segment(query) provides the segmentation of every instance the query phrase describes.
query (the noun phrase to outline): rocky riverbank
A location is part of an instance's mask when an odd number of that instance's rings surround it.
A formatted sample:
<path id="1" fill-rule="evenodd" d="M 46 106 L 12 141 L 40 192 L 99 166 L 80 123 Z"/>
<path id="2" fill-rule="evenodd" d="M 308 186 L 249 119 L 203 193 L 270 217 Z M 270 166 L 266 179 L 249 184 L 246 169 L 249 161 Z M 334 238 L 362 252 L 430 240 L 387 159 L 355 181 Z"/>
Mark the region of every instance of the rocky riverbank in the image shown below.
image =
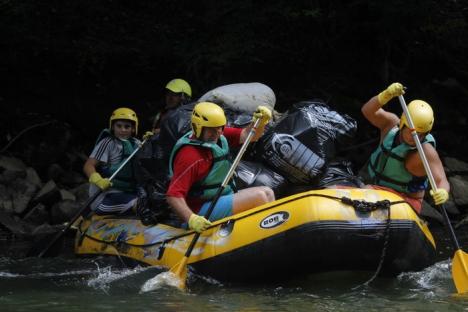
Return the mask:
<path id="1" fill-rule="evenodd" d="M 30 119 L 21 118 L 14 128 L 19 129 L 21 122 L 30 124 L 21 131 L 16 131 L 17 135 L 13 137 L 5 136 L 7 142 L 0 152 L 0 255 L 23 257 L 30 255 L 32 250 L 48 236 L 64 228 L 68 221 L 81 209 L 88 198 L 88 182 L 82 171 L 83 164 L 87 158 L 86 150 L 92 148 L 85 142 L 92 141 L 81 134 L 77 134 L 70 125 L 41 117 L 39 122 L 32 122 L 38 118 L 32 115 Z M 450 201 L 445 205 L 455 228 L 459 228 L 468 224 L 468 163 L 454 157 L 447 156 L 442 158 L 451 186 Z M 444 223 L 441 214 L 428 203 L 432 200 L 428 198 L 424 204 L 422 214 L 432 227 L 439 227 Z M 364 145 L 357 150 L 350 148 L 348 154 L 339 156 L 361 165 L 373 147 L 375 143 Z"/>

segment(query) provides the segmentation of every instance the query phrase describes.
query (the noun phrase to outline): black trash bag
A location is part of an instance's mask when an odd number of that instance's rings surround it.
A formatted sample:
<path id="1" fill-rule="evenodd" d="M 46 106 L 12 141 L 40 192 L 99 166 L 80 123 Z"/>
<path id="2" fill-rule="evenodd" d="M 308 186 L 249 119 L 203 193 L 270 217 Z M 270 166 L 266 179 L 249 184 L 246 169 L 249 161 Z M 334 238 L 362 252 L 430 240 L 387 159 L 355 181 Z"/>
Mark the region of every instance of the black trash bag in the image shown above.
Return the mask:
<path id="1" fill-rule="evenodd" d="M 319 188 L 324 188 L 336 185 L 348 186 L 360 188 L 364 187 L 365 185 L 359 176 L 355 175 L 352 168 L 352 162 L 345 160 L 337 160 L 329 163 L 328 167 L 319 184 Z"/>
<path id="2" fill-rule="evenodd" d="M 169 178 L 165 181 L 158 181 L 154 180 L 149 183 L 147 183 L 143 186 L 138 188 L 138 199 L 136 209 L 137 213 L 143 225 L 155 225 L 161 222 L 167 224 L 176 224 L 179 220 L 167 203 L 165 194 L 169 183 Z"/>
<path id="3" fill-rule="evenodd" d="M 164 158 L 169 159 L 172 149 L 178 139 L 191 130 L 191 125 L 190 123 L 192 111 L 196 103 L 191 103 L 180 106 L 176 109 L 169 111 L 161 123 L 159 144 L 160 144 L 164 157 Z"/>
<path id="4" fill-rule="evenodd" d="M 322 100 L 300 102 L 294 105 L 292 109 L 285 113 L 263 136 L 255 145 L 253 159 L 262 160 L 294 184 L 318 185 L 320 181 L 320 176 L 325 172 L 328 161 L 334 158 L 339 146 L 350 143 L 354 137 L 357 127 L 356 121 L 350 117 L 331 110 Z"/>
<path id="5" fill-rule="evenodd" d="M 151 137 L 142 147 L 135 156 L 133 163 L 134 172 L 138 187 L 138 192 L 137 213 L 143 224 L 148 225 L 164 222 L 170 217 L 171 210 L 166 201 L 165 195 L 169 181 L 169 171 L 167 163 L 167 158 L 160 144 L 160 140 L 159 133 Z"/>
<path id="6" fill-rule="evenodd" d="M 285 133 L 293 136 L 310 149 L 312 150 L 326 161 L 333 159 L 341 146 L 345 147 L 352 143 L 357 130 L 357 122 L 348 115 L 339 113 L 330 109 L 330 107 L 321 100 L 314 100 L 312 101 L 304 101 L 294 104 L 292 108 L 275 124 L 273 131 L 277 133 Z"/>
<path id="7" fill-rule="evenodd" d="M 244 160 L 241 160 L 238 165 L 236 169 L 236 174 L 235 179 L 236 185 L 238 189 L 244 189 L 249 187 L 260 186 L 266 186 L 270 187 L 278 198 L 283 196 L 288 186 L 286 179 L 281 175 L 266 167 L 262 164 Z"/>
<path id="8" fill-rule="evenodd" d="M 293 184 L 317 184 L 318 180 L 325 169 L 325 161 L 318 155 L 314 151 L 310 149 L 293 136 L 288 134 L 270 132 L 264 135 L 260 141 L 255 144 L 254 154 L 253 158 L 264 162 L 282 175 Z"/>

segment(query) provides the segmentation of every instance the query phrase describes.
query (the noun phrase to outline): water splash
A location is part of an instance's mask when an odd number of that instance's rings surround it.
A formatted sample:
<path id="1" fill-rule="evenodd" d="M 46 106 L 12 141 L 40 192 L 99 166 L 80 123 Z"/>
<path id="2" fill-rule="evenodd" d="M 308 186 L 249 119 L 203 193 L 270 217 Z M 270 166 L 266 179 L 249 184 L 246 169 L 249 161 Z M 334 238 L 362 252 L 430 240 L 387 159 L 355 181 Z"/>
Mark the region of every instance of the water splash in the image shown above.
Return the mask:
<path id="1" fill-rule="evenodd" d="M 143 293 L 151 291 L 156 290 L 166 285 L 178 288 L 180 283 L 180 279 L 173 272 L 167 271 L 158 274 L 154 277 L 146 281 L 144 285 L 140 288 L 140 293 Z"/>
<path id="2" fill-rule="evenodd" d="M 7 272 L 0 272 L 0 278 L 13 278 L 21 276 L 20 274 L 15 274 Z"/>
<path id="3" fill-rule="evenodd" d="M 112 266 L 105 267 L 101 269 L 98 264 L 96 264 L 98 272 L 98 276 L 90 279 L 87 283 L 88 286 L 97 289 L 99 289 L 107 293 L 110 288 L 110 284 L 114 282 L 139 273 L 146 270 L 148 268 L 143 268 L 138 266 L 133 269 L 126 269 L 119 271 L 112 271 Z"/>
<path id="4" fill-rule="evenodd" d="M 6 272 L 0 272 L 0 277 L 5 278 L 32 278 L 53 277 L 59 277 L 68 276 L 83 275 L 90 274 L 94 272 L 93 270 L 71 270 L 73 271 L 57 272 L 45 272 L 26 274 L 21 274 Z"/>
<path id="5" fill-rule="evenodd" d="M 416 284 L 417 289 L 412 289 L 415 290 L 424 291 L 425 295 L 429 297 L 434 297 L 438 294 L 445 293 L 447 292 L 447 284 L 451 282 L 452 278 L 451 273 L 451 260 L 449 259 L 444 261 L 439 262 L 419 272 L 411 272 L 403 273 L 398 276 L 398 280 L 401 282 L 410 282 Z"/>

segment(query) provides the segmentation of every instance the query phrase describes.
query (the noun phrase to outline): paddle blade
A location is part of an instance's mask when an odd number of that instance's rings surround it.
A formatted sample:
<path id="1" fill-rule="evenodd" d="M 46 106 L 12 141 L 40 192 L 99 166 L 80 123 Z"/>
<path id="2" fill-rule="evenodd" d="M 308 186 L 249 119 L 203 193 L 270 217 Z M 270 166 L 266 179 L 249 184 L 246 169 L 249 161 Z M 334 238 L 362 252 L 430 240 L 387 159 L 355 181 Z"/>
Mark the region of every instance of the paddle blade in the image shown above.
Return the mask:
<path id="1" fill-rule="evenodd" d="M 184 256 L 184 258 L 170 269 L 170 271 L 173 275 L 174 278 L 177 278 L 177 282 L 174 286 L 178 287 L 179 289 L 184 290 L 186 285 L 187 272 L 188 270 L 187 265 L 188 257 Z"/>
<path id="2" fill-rule="evenodd" d="M 452 274 L 455 285 L 458 293 L 468 293 L 468 254 L 459 249 L 455 252 L 452 263 Z"/>
<path id="3" fill-rule="evenodd" d="M 185 290 L 186 281 L 187 273 L 187 265 L 188 257 L 184 257 L 181 261 L 172 267 L 169 271 L 163 272 L 157 275 L 151 279 L 145 282 L 140 291 L 143 293 L 157 289 L 167 285 L 177 288 L 181 290 Z"/>

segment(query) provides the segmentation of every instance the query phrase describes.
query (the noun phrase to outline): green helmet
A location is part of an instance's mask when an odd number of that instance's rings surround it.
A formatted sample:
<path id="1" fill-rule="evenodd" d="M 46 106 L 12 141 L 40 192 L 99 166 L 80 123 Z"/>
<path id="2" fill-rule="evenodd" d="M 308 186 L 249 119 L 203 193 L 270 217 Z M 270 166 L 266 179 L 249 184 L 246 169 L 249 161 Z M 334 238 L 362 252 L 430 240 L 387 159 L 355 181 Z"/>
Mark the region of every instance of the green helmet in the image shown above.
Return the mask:
<path id="1" fill-rule="evenodd" d="M 189 97 L 193 96 L 192 95 L 192 91 L 190 86 L 185 80 L 177 78 L 172 80 L 168 82 L 165 88 L 175 93 L 184 93 Z"/>

